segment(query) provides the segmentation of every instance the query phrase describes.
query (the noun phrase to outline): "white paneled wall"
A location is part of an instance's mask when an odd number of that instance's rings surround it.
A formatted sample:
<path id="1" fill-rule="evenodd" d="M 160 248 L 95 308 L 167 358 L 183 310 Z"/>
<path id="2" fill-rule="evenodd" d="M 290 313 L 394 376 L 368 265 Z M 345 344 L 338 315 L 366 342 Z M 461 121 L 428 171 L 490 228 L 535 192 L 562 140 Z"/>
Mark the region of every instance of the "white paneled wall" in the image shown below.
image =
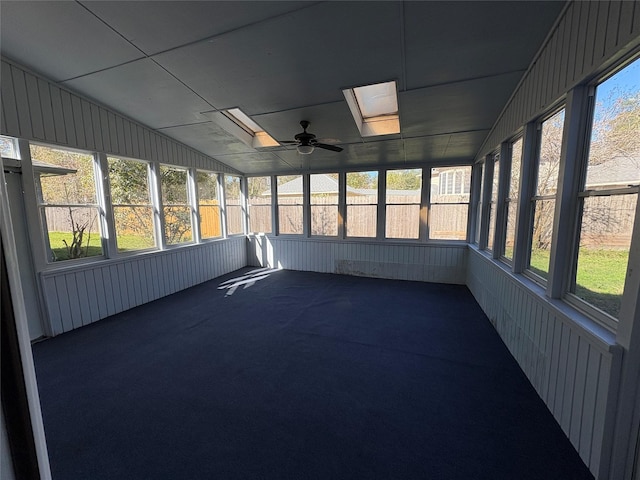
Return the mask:
<path id="1" fill-rule="evenodd" d="M 0 66 L 2 88 L 0 134 L 31 140 L 133 158 L 230 173 L 239 173 L 218 161 L 135 122 L 104 107 L 89 101 L 4 59 Z"/>
<path id="2" fill-rule="evenodd" d="M 597 478 L 600 471 L 606 468 L 601 461 L 607 462 L 610 445 L 610 425 L 606 425 L 607 411 L 615 402 L 615 393 L 618 387 L 622 349 L 616 345 L 612 334 L 584 327 L 564 314 L 560 308 L 542 294 L 538 294 L 486 256 L 470 248 L 468 255 L 468 268 L 467 285 L 503 340 L 582 458 Z"/>
<path id="3" fill-rule="evenodd" d="M 466 264 L 467 248 L 466 244 L 413 244 L 361 242 L 283 237 L 258 236 L 250 237 L 248 245 L 248 265 L 308 271 L 343 274 L 395 279 L 458 284 L 464 284 L 466 279 Z"/>
<path id="4" fill-rule="evenodd" d="M 537 58 L 529 68 L 485 142 L 476 159 L 480 159 L 513 134 L 523 125 L 538 116 L 560 99 L 565 92 L 609 66 L 619 58 L 640 44 L 640 1 L 600 1 L 594 2 L 574 1 L 569 4 L 560 17 Z"/>
<path id="5" fill-rule="evenodd" d="M 245 237 L 236 237 L 231 239 L 214 241 L 198 245 L 187 246 L 164 251 L 138 255 L 113 261 L 95 262 L 71 268 L 42 272 L 41 278 L 49 321 L 53 336 L 89 324 L 106 317 L 190 287 L 246 266 L 247 262 Z"/>

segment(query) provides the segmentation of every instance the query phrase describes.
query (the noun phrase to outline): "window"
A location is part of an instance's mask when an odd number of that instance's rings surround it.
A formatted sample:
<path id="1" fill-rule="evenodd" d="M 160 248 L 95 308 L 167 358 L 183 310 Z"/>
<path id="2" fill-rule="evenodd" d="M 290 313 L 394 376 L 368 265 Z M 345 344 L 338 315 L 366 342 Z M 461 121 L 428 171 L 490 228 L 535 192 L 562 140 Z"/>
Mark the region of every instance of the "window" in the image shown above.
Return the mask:
<path id="1" fill-rule="evenodd" d="M 536 184 L 535 195 L 532 199 L 532 206 L 533 220 L 530 235 L 528 270 L 546 281 L 549 271 L 550 251 L 552 238 L 557 186 L 564 120 L 564 108 L 542 122 L 540 127 L 538 155 L 536 163 Z"/>
<path id="2" fill-rule="evenodd" d="M 216 173 L 204 171 L 197 171 L 196 176 L 198 196 L 198 209 L 200 221 L 200 233 L 201 239 L 208 239 L 217 238 L 222 236 L 221 225 L 221 212 L 218 191 L 218 176 Z"/>
<path id="3" fill-rule="evenodd" d="M 162 200 L 165 225 L 165 237 L 167 245 L 173 245 L 192 241 L 193 237 L 191 219 L 191 207 L 189 202 L 188 189 L 188 173 L 186 169 L 164 165 L 160 166 Z"/>
<path id="4" fill-rule="evenodd" d="M 301 174 L 295 176 L 277 176 L 277 183 L 278 226 L 279 234 L 303 234 L 303 183 Z"/>
<path id="5" fill-rule="evenodd" d="M 108 157 L 109 179 L 115 227 L 116 243 L 119 252 L 152 248 L 156 246 L 153 221 L 153 206 L 150 199 L 148 166 L 146 162 L 121 159 L 113 157 Z"/>
<path id="6" fill-rule="evenodd" d="M 254 177 L 248 178 L 248 199 L 249 229 L 251 233 L 272 233 L 272 204 L 271 177 L 265 176 L 263 177 Z"/>
<path id="7" fill-rule="evenodd" d="M 487 249 L 493 252 L 494 244 L 496 223 L 497 211 L 497 205 L 500 170 L 500 157 L 499 152 L 493 155 L 494 168 L 492 180 L 491 197 L 488 209 L 488 216 L 489 220 L 488 222 L 489 230 L 487 240 Z"/>
<path id="8" fill-rule="evenodd" d="M 466 240 L 471 170 L 470 166 L 468 167 L 444 168 L 431 168 L 431 182 L 429 216 L 429 239 Z"/>
<path id="9" fill-rule="evenodd" d="M 437 178 L 436 189 L 437 187 L 436 195 L 460 195 L 469 194 L 470 182 L 470 168 L 464 167 L 465 168 L 445 169 L 432 169 L 432 179 Z"/>
<path id="10" fill-rule="evenodd" d="M 253 148 L 270 147 L 279 146 L 280 144 L 274 139 L 255 122 L 241 110 L 237 108 L 224 111 L 223 114 L 248 134 L 251 140 L 246 144 L 250 144 Z"/>
<path id="11" fill-rule="evenodd" d="M 16 141 L 14 138 L 0 135 L 0 156 L 4 158 L 19 159 L 18 150 L 16 145 Z"/>
<path id="12" fill-rule="evenodd" d="M 577 253 L 569 291 L 582 300 L 613 317 L 618 318 L 625 281 L 640 182 L 640 83 L 630 80 L 640 78 L 640 59 L 626 68 L 597 86 L 585 180 L 579 196 L 581 218 L 579 224 Z"/>
<path id="13" fill-rule="evenodd" d="M 225 175 L 225 195 L 226 211 L 227 231 L 228 235 L 240 234 L 244 233 L 242 213 L 241 188 L 240 178 L 239 176 Z"/>
<path id="14" fill-rule="evenodd" d="M 377 234 L 378 186 L 378 171 L 369 171 L 367 172 L 348 172 L 346 175 L 346 233 L 347 237 L 364 237 L 375 238 Z"/>
<path id="15" fill-rule="evenodd" d="M 312 235 L 333 236 L 337 236 L 338 232 L 338 173 L 332 174 L 310 174 L 311 233 Z"/>
<path id="16" fill-rule="evenodd" d="M 103 255 L 99 211 L 96 189 L 94 159 L 91 154 L 71 151 L 31 144 L 30 148 L 38 197 L 38 204 L 50 261 L 62 261 Z"/>
<path id="17" fill-rule="evenodd" d="M 522 138 L 510 143 L 511 162 L 510 177 L 507 187 L 508 189 L 505 200 L 506 222 L 504 252 L 502 252 L 505 258 L 512 260 L 513 256 L 515 238 L 516 216 L 518 204 L 520 175 L 523 143 Z"/>
<path id="18" fill-rule="evenodd" d="M 478 246 L 482 231 L 482 212 L 484 203 L 483 202 L 484 189 L 485 171 L 484 164 L 480 164 L 478 169 L 478 173 L 480 176 L 480 188 L 477 206 L 476 215 L 476 223 L 475 228 L 474 243 Z"/>
<path id="19" fill-rule="evenodd" d="M 400 133 L 399 115 L 396 82 L 392 81 L 342 90 L 361 135 L 365 137 Z"/>
<path id="20" fill-rule="evenodd" d="M 386 180 L 386 237 L 401 239 L 419 239 L 422 174 L 422 169 L 409 169 L 407 170 L 393 170 L 387 171 Z"/>

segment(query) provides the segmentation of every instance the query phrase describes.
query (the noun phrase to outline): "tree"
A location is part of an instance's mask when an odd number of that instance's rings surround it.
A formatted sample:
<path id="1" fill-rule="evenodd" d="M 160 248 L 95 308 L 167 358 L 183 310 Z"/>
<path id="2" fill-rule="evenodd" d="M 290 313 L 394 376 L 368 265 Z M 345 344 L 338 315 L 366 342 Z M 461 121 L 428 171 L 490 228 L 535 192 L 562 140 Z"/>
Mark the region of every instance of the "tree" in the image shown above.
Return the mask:
<path id="1" fill-rule="evenodd" d="M 421 169 L 411 169 L 409 170 L 391 170 L 387 172 L 387 189 L 396 190 L 419 190 L 421 186 Z"/>

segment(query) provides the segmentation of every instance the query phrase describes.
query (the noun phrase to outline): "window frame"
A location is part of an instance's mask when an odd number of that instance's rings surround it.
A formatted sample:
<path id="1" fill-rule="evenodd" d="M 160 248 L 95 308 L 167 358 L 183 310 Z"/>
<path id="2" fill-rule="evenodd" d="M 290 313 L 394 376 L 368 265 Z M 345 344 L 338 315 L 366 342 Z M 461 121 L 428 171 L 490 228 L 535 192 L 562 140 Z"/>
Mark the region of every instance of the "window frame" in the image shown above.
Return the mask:
<path id="1" fill-rule="evenodd" d="M 159 209 L 162 220 L 162 226 L 163 244 L 166 249 L 176 248 L 177 247 L 197 243 L 196 234 L 196 229 L 193 222 L 193 209 L 194 211 L 192 190 L 190 184 L 191 180 L 190 168 L 172 164 L 160 163 L 158 169 L 160 192 L 160 199 L 161 209 Z M 191 239 L 174 243 L 169 243 L 167 236 L 167 228 L 166 209 L 170 207 L 186 208 L 189 212 L 189 223 L 191 234 Z M 167 204 L 164 199 L 164 188 L 162 180 L 162 168 L 167 168 L 171 170 L 175 170 L 184 171 L 186 178 L 185 183 L 186 203 L 175 203 Z"/>
<path id="2" fill-rule="evenodd" d="M 427 233 L 426 240 L 429 242 L 466 242 L 469 235 L 469 222 L 470 206 L 472 202 L 471 183 L 471 179 L 473 175 L 473 165 L 440 165 L 428 168 L 429 176 L 429 185 L 432 185 L 434 170 L 444 168 L 451 169 L 438 174 L 438 191 L 435 195 L 446 197 L 462 196 L 467 195 L 469 199 L 465 202 L 461 201 L 453 202 L 432 202 L 432 196 L 434 193 L 430 187 L 429 194 L 425 201 L 428 212 L 427 225 Z M 432 238 L 432 207 L 439 205 L 466 205 L 467 217 L 465 223 L 465 229 L 464 236 L 459 239 L 437 238 Z M 454 193 L 442 193 L 441 190 L 440 178 L 444 172 L 446 180 L 453 175 L 452 186 Z M 455 194 L 455 177 L 457 172 L 461 172 L 461 177 L 460 192 Z M 468 169 L 468 183 L 465 182 L 467 171 Z M 468 188 L 464 191 L 467 184 Z"/>
<path id="3" fill-rule="evenodd" d="M 538 195 L 540 164 L 543 134 L 543 124 L 561 112 L 564 112 L 564 117 L 562 129 L 563 136 L 564 132 L 566 117 L 566 105 L 564 101 L 546 112 L 535 121 L 536 130 L 535 147 L 535 153 L 531 167 L 533 187 L 531 193 L 528 203 L 527 214 L 527 232 L 526 243 L 527 247 L 524 252 L 524 267 L 522 274 L 537 284 L 546 289 L 548 284 L 548 279 L 534 271 L 531 267 L 531 260 L 533 249 L 535 214 L 538 202 L 554 200 L 554 218 L 557 203 L 559 172 L 555 179 L 555 193 L 542 195 Z M 554 223 L 554 219 L 552 217 L 551 231 L 550 250 L 553 244 L 554 233 L 553 229 Z M 547 274 L 548 276 L 552 267 L 549 263 Z M 558 165 L 562 159 L 558 157 Z M 564 138 L 561 149 L 564 145 Z"/>
<path id="4" fill-rule="evenodd" d="M 380 230 L 379 224 L 380 216 L 380 178 L 382 173 L 386 174 L 385 170 L 373 169 L 369 169 L 367 170 L 349 170 L 345 172 L 345 178 L 344 187 L 345 207 L 344 211 L 345 219 L 344 238 L 352 240 L 366 240 L 370 241 L 378 239 Z M 348 177 L 350 173 L 376 173 L 376 199 L 375 203 L 363 203 L 361 204 L 349 202 L 349 195 L 347 195 L 348 181 Z M 348 234 L 349 222 L 349 208 L 354 206 L 365 206 L 374 207 L 375 213 L 375 223 L 374 234 L 371 236 L 357 236 Z"/>
<path id="5" fill-rule="evenodd" d="M 245 211 L 243 200 L 243 178 L 241 175 L 229 174 L 225 173 L 223 176 L 224 202 L 224 213 L 226 237 L 232 237 L 241 236 L 246 234 L 245 229 L 244 213 Z M 238 179 L 238 193 L 239 197 L 238 199 L 239 203 L 231 205 L 234 207 L 238 207 L 240 212 L 240 231 L 238 232 L 230 233 L 229 224 L 229 210 L 228 179 Z"/>
<path id="6" fill-rule="evenodd" d="M 274 235 L 274 207 L 273 184 L 274 176 L 270 175 L 254 175 L 246 177 L 247 187 L 247 235 Z M 257 204 L 254 206 L 269 207 L 270 219 L 269 223 L 270 227 L 269 231 L 261 232 L 255 231 L 251 228 L 252 210 L 253 205 L 251 199 L 249 184 L 251 180 L 257 178 L 265 178 L 269 179 L 270 200 L 269 203 L 261 204 Z"/>
<path id="7" fill-rule="evenodd" d="M 112 155 L 105 155 L 107 164 L 107 180 L 109 191 L 109 205 L 105 205 L 111 212 L 113 219 L 112 223 L 114 240 L 115 255 L 120 256 L 129 256 L 139 253 L 160 250 L 160 241 L 157 236 L 157 232 L 155 216 L 157 206 L 154 203 L 153 198 L 152 185 L 151 162 L 144 160 Z M 113 195 L 111 191 L 111 181 L 109 161 L 113 159 L 123 161 L 141 163 L 146 165 L 147 189 L 149 204 L 117 204 L 113 203 Z M 115 217 L 115 207 L 128 207 L 132 208 L 147 207 L 151 209 L 151 223 L 154 241 L 154 246 L 140 249 L 121 251 L 117 245 L 118 232 Z"/>
<path id="8" fill-rule="evenodd" d="M 104 230 L 106 225 L 105 209 L 101 201 L 101 187 L 103 179 L 97 152 L 55 145 L 34 141 L 28 141 L 29 153 L 35 193 L 35 205 L 38 216 L 39 229 L 44 248 L 44 268 L 48 268 L 91 263 L 109 258 L 108 246 Z M 33 166 L 32 146 L 41 147 L 53 150 L 60 150 L 91 157 L 91 164 L 93 176 L 95 203 L 91 204 L 63 203 L 49 203 L 44 201 L 41 182 L 41 174 L 37 166 Z M 97 213 L 96 217 L 98 226 L 98 233 L 100 237 L 101 254 L 77 258 L 61 260 L 53 260 L 54 253 L 50 243 L 49 232 L 46 216 L 46 208 L 72 208 L 74 207 L 95 209 Z"/>
<path id="9" fill-rule="evenodd" d="M 385 219 L 382 232 L 384 240 L 399 242 L 414 242 L 419 243 L 423 237 L 422 218 L 422 213 L 425 206 L 423 193 L 427 182 L 425 182 L 424 175 L 426 168 L 422 166 L 405 168 L 391 168 L 383 170 L 384 174 L 384 191 L 383 189 Z M 419 199 L 417 202 L 405 203 L 388 203 L 388 173 L 396 171 L 403 171 L 405 170 L 415 170 L 420 171 L 420 178 Z M 404 205 L 418 205 L 418 214 L 416 218 L 418 225 L 416 237 L 392 237 L 388 236 L 387 231 L 389 218 L 388 211 L 390 206 L 401 206 Z"/>

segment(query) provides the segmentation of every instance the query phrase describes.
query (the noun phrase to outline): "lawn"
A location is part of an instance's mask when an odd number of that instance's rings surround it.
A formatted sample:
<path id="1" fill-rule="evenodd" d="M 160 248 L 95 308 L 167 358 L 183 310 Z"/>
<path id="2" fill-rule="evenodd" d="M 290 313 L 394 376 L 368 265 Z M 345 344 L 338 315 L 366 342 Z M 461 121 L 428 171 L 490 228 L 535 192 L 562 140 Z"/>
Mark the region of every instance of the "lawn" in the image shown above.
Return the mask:
<path id="1" fill-rule="evenodd" d="M 69 259 L 68 251 L 63 242 L 65 239 L 70 245 L 73 235 L 69 232 L 49 232 L 49 238 L 50 244 L 55 260 L 60 261 Z M 151 248 L 155 245 L 153 239 L 135 235 L 122 235 L 117 237 L 118 251 L 127 251 Z M 101 239 L 99 235 L 95 234 L 90 236 L 86 257 L 97 256 L 102 255 Z M 85 234 L 83 241 L 85 242 L 88 238 Z M 86 242 L 83 246 L 83 251 L 87 246 Z"/>
<path id="2" fill-rule="evenodd" d="M 598 249 L 591 249 L 581 248 L 579 257 L 577 273 L 575 294 L 587 302 L 617 318 L 619 311 L 624 285 L 629 254 L 628 250 Z M 533 250 L 530 265 L 532 271 L 540 275 L 544 278 L 547 278 L 550 250 Z"/>

